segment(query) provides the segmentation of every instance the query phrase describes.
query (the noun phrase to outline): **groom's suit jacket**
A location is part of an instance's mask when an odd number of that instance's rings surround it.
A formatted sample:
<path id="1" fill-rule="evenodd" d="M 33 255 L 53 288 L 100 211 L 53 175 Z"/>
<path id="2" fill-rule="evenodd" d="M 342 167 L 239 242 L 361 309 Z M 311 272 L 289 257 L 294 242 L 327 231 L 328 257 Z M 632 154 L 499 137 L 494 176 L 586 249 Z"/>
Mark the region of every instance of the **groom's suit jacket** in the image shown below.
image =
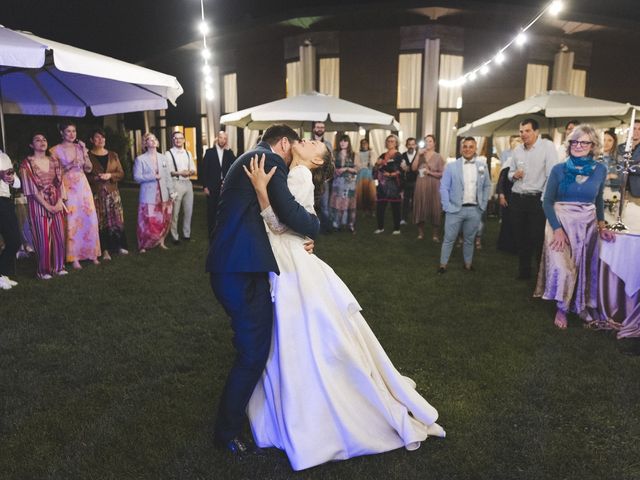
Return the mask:
<path id="1" fill-rule="evenodd" d="M 225 178 L 221 193 L 216 226 L 214 231 L 207 258 L 206 271 L 211 273 L 248 272 L 279 272 L 278 266 L 270 246 L 264 222 L 260 214 L 260 208 L 255 191 L 242 166 L 248 166 L 251 159 L 255 154 L 266 156 L 265 171 L 269 172 L 275 165 L 276 172 L 268 184 L 268 192 L 271 206 L 281 222 L 297 233 L 314 239 L 319 230 L 319 221 L 317 217 L 308 213 L 295 199 L 289 190 L 287 184 L 288 167 L 280 156 L 274 153 L 266 142 L 260 142 L 254 150 L 244 153 L 233 163 Z"/>
<path id="2" fill-rule="evenodd" d="M 460 211 L 463 205 L 464 185 L 463 164 L 465 160 L 461 157 L 454 162 L 446 165 L 440 185 L 440 192 L 442 208 L 447 213 L 455 213 Z M 482 212 L 486 209 L 491 189 L 491 180 L 487 165 L 482 162 L 476 157 L 474 161 L 477 171 L 476 203 Z"/>

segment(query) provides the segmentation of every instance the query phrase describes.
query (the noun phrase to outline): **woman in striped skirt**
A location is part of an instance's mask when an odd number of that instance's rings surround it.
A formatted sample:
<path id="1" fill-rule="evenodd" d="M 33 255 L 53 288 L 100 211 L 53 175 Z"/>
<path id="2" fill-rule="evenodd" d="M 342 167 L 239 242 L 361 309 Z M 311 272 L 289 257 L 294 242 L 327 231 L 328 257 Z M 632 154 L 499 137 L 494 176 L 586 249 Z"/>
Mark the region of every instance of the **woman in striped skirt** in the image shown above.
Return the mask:
<path id="1" fill-rule="evenodd" d="M 49 279 L 54 275 L 64 275 L 68 273 L 64 268 L 65 253 L 64 216 L 65 207 L 63 202 L 64 192 L 62 181 L 62 171 L 59 161 L 47 155 L 48 142 L 44 134 L 36 133 L 32 138 L 31 147 L 33 151 L 32 155 L 24 159 L 20 167 L 20 173 L 24 193 L 27 197 L 28 202 L 29 218 L 35 249 L 38 259 L 37 277 L 41 279 Z"/>

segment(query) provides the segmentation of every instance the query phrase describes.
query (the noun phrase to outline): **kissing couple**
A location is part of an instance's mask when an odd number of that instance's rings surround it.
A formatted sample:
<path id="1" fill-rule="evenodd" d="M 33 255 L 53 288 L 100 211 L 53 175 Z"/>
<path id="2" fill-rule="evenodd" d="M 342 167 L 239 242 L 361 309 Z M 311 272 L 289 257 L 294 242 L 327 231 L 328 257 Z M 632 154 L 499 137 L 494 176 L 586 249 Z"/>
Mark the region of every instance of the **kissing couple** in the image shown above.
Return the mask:
<path id="1" fill-rule="evenodd" d="M 445 437 L 445 432 L 436 422 L 439 413 L 415 389 L 415 383 L 397 371 L 361 314 L 361 306 L 333 269 L 313 254 L 314 239 L 319 231 L 320 224 L 314 210 L 314 188 L 321 188 L 325 180 L 333 177 L 333 155 L 322 141 L 300 140 L 297 132 L 285 125 L 273 125 L 264 132 L 260 143 L 235 161 L 224 180 L 216 224 L 207 259 L 207 268 L 214 294 L 231 319 L 236 356 L 222 392 L 214 432 L 214 443 L 236 455 L 260 452 L 260 447 L 275 447 L 285 451 L 294 470 L 306 469 L 326 462 L 388 451 L 402 447 L 413 451 L 429 436 Z M 257 447 L 240 438 L 247 416 Z"/>

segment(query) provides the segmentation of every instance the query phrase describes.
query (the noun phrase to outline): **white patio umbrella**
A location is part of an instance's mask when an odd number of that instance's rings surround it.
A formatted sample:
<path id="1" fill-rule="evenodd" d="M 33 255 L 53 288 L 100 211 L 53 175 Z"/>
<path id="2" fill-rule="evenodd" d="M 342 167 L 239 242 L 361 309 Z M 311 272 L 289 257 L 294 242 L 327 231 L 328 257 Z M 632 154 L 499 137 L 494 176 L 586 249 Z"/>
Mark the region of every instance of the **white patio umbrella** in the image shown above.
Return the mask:
<path id="1" fill-rule="evenodd" d="M 4 147 L 4 113 L 35 115 L 48 115 L 80 117 L 87 115 L 87 108 L 96 116 L 137 111 L 166 109 L 169 101 L 173 104 L 184 91 L 175 77 L 105 56 L 39 37 L 29 33 L 16 31 L 0 26 L 0 121 Z"/>
<path id="2" fill-rule="evenodd" d="M 324 122 L 327 130 L 336 131 L 357 131 L 360 127 L 367 130 L 376 129 L 384 129 L 398 131 L 400 126 L 393 116 L 346 100 L 312 91 L 297 96 L 286 98 L 221 116 L 221 123 L 232 126 L 245 127 L 254 130 L 262 130 L 274 123 L 281 122 L 294 128 L 303 127 L 309 130 L 312 122 L 318 121 Z"/>
<path id="3" fill-rule="evenodd" d="M 597 127 L 614 127 L 624 122 L 630 115 L 631 104 L 578 96 L 561 91 L 550 91 L 530 97 L 506 107 L 460 128 L 457 133 L 458 136 L 499 136 L 517 134 L 520 122 L 529 117 L 534 118 L 539 122 L 541 130 L 550 130 L 554 128 L 563 128 L 568 121 L 575 119 L 583 123 L 588 123 Z"/>

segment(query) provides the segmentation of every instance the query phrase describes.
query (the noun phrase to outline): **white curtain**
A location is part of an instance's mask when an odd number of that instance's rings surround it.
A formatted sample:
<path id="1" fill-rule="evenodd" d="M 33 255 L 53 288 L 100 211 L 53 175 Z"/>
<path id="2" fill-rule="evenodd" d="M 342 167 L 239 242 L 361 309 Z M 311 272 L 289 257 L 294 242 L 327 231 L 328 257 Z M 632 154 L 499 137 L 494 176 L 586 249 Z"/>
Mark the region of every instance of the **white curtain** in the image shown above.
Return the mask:
<path id="1" fill-rule="evenodd" d="M 339 58 L 322 58 L 319 62 L 319 92 L 324 94 L 331 95 L 335 97 L 339 97 L 340 71 L 340 65 Z"/>
<path id="2" fill-rule="evenodd" d="M 407 138 L 416 137 L 417 127 L 417 120 L 418 116 L 417 112 L 399 112 L 399 121 L 401 130 L 398 133 L 401 143 L 404 144 Z"/>
<path id="3" fill-rule="evenodd" d="M 456 150 L 456 138 L 457 130 L 455 129 L 458 118 L 458 111 L 446 111 L 440 113 L 440 132 L 438 140 L 441 155 L 446 159 L 451 158 L 455 158 Z"/>
<path id="4" fill-rule="evenodd" d="M 571 73 L 569 88 L 569 93 L 578 96 L 585 96 L 586 90 L 586 86 L 587 74 L 586 70 L 578 69 L 573 69 Z"/>
<path id="5" fill-rule="evenodd" d="M 286 96 L 290 97 L 298 95 L 302 93 L 303 83 L 301 63 L 300 61 L 294 61 L 286 64 Z"/>
<path id="6" fill-rule="evenodd" d="M 359 131 L 351 131 L 349 132 L 345 132 L 350 138 L 351 143 L 353 151 L 357 153 L 359 151 L 360 145 L 360 141 L 363 137 L 360 133 Z"/>
<path id="7" fill-rule="evenodd" d="M 398 71 L 397 104 L 397 108 L 402 109 L 409 108 L 407 109 L 420 108 L 421 99 L 422 69 L 422 53 L 414 54 L 399 54 Z"/>
<path id="8" fill-rule="evenodd" d="M 463 73 L 463 56 L 440 54 L 440 61 L 439 79 L 452 80 L 459 78 Z M 461 103 L 462 93 L 462 86 L 449 87 L 439 86 L 439 108 L 460 108 L 459 104 Z"/>
<path id="9" fill-rule="evenodd" d="M 245 127 L 244 130 L 244 150 L 245 152 L 253 148 L 257 143 L 259 135 L 259 130 L 251 130 Z"/>
<path id="10" fill-rule="evenodd" d="M 238 110 L 237 103 L 237 76 L 236 72 L 231 74 L 227 74 L 223 76 L 223 89 L 224 93 L 223 112 L 228 113 L 236 112 Z M 226 126 L 225 130 L 228 136 L 228 144 L 233 152 L 237 153 L 237 127 L 230 126 Z"/>
<path id="11" fill-rule="evenodd" d="M 533 64 L 527 64 L 525 90 L 525 98 L 547 91 L 549 71 L 549 67 L 547 65 Z"/>
<path id="12" fill-rule="evenodd" d="M 371 157 L 375 163 L 375 161 L 382 153 L 386 151 L 385 144 L 385 138 L 392 133 L 388 130 L 375 129 L 369 132 L 369 136 L 370 148 L 372 151 Z"/>

